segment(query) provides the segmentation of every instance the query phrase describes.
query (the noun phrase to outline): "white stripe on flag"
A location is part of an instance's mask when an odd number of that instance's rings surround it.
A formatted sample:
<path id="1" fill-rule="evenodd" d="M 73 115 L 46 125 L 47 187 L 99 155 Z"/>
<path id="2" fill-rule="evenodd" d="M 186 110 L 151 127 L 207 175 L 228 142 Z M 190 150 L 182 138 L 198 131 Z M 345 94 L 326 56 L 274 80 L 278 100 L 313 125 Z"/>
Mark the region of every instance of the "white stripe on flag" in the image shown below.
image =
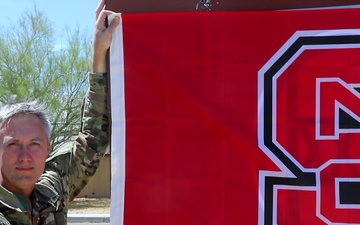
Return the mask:
<path id="1" fill-rule="evenodd" d="M 110 50 L 110 70 L 111 78 L 110 76 L 111 92 L 111 119 L 112 123 L 111 152 L 111 210 L 110 225 L 123 225 L 124 201 L 125 177 L 125 113 L 124 90 L 124 71 L 123 48 L 123 44 L 122 21 L 113 34 Z M 115 15 L 109 15 L 109 20 L 110 22 Z M 121 14 L 117 14 L 121 19 Z"/>

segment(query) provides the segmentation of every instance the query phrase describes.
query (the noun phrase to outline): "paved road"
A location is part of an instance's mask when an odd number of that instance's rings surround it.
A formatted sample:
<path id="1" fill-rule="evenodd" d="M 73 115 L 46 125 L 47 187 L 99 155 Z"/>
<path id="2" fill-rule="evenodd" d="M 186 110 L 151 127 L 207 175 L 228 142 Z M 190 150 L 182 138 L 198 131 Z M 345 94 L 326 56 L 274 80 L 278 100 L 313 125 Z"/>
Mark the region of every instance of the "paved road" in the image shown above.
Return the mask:
<path id="1" fill-rule="evenodd" d="M 110 223 L 68 223 L 68 225 L 110 225 Z"/>
<path id="2" fill-rule="evenodd" d="M 101 225 L 109 224 L 110 222 L 110 215 L 108 214 L 69 214 L 68 217 L 68 224 L 73 224 L 75 225 L 80 224 L 84 225 L 85 224 L 90 224 L 94 225 L 103 224 Z"/>

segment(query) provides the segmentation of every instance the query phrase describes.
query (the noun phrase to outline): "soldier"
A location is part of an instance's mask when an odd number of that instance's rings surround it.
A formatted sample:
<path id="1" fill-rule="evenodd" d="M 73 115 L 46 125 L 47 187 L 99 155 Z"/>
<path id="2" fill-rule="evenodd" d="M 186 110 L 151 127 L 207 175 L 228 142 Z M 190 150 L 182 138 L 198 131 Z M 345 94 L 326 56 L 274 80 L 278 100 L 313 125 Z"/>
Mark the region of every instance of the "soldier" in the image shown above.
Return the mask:
<path id="1" fill-rule="evenodd" d="M 77 138 L 74 142 L 55 151 L 49 157 L 51 124 L 47 116 L 38 104 L 33 102 L 8 105 L 0 109 L 0 205 L 0 224 L 16 224 L 20 225 L 41 224 L 55 224 L 60 225 L 67 224 L 67 214 L 69 203 L 82 190 L 96 170 L 109 144 L 109 129 L 106 100 L 108 91 L 106 69 L 106 52 L 110 45 L 112 34 L 120 20 L 117 16 L 107 28 L 105 24 L 105 18 L 113 12 L 105 10 L 104 0 L 102 0 L 97 8 L 93 48 L 93 57 L 92 70 L 89 74 L 90 87 L 83 101 L 82 112 L 81 129 Z"/>

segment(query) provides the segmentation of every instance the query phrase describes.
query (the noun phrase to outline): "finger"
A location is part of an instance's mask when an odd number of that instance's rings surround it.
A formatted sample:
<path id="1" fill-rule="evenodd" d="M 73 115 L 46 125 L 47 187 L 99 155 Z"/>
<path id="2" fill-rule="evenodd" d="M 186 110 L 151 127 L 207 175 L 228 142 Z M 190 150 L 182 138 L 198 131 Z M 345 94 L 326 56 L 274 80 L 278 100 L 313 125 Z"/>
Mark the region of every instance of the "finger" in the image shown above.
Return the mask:
<path id="1" fill-rule="evenodd" d="M 99 15 L 98 18 L 99 19 L 103 20 L 109 15 L 115 13 L 113 11 L 105 10 L 101 10 Z"/>
<path id="2" fill-rule="evenodd" d="M 106 17 L 111 14 L 115 12 L 113 12 L 108 10 L 101 10 L 101 11 L 98 17 L 96 23 L 98 24 L 96 25 L 105 26 L 106 24 Z"/>
<path id="3" fill-rule="evenodd" d="M 108 28 L 109 32 L 112 34 L 118 25 L 120 24 L 121 18 L 119 14 L 117 14 L 111 22 Z"/>

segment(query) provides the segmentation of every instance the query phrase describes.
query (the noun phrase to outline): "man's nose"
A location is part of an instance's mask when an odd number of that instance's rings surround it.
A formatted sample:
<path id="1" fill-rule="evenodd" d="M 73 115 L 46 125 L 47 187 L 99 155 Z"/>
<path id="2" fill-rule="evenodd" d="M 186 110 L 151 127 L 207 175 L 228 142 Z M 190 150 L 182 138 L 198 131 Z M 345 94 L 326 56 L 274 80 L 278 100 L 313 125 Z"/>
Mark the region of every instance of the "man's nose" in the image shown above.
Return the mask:
<path id="1" fill-rule="evenodd" d="M 20 150 L 19 153 L 19 160 L 22 161 L 30 160 L 31 159 L 31 155 L 29 151 L 29 148 L 26 146 L 21 146 L 19 150 Z"/>

